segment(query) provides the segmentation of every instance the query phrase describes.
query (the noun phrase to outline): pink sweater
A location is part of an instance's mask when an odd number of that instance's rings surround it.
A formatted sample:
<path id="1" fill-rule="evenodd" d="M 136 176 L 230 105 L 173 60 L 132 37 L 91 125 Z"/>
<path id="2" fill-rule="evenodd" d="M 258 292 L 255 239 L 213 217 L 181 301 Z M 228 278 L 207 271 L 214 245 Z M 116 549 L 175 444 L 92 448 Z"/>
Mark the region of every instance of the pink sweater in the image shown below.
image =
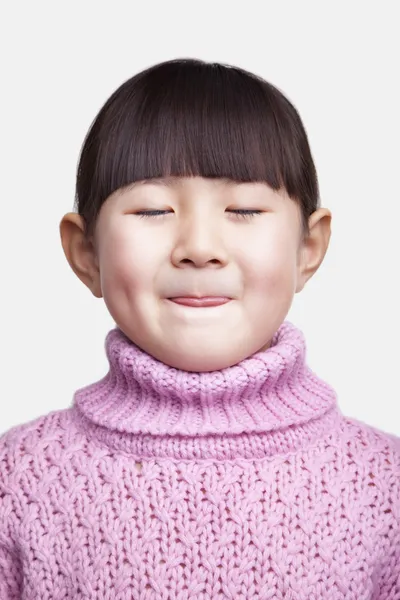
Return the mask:
<path id="1" fill-rule="evenodd" d="M 400 600 L 400 439 L 340 414 L 334 390 L 307 367 L 304 335 L 286 320 L 274 337 L 271 347 L 225 370 L 209 373 L 183 372 L 162 364 L 138 348 L 117 328 L 109 332 L 105 341 L 110 370 L 101 380 L 76 391 L 72 405 L 11 429 L 0 437 L 0 600 L 51 600 L 153 600 L 276 600 Z"/>

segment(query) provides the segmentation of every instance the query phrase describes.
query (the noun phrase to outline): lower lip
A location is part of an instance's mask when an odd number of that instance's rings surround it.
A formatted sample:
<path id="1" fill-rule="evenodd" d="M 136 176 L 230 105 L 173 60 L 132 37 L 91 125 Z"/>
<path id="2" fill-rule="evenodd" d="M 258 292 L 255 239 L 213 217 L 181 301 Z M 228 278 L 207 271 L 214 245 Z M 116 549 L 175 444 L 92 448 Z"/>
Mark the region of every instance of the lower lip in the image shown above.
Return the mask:
<path id="1" fill-rule="evenodd" d="M 230 298 L 222 297 L 205 297 L 201 298 L 185 297 L 179 297 L 175 298 L 170 298 L 169 300 L 177 304 L 194 307 L 212 307 L 219 306 L 225 304 L 230 301 Z"/>

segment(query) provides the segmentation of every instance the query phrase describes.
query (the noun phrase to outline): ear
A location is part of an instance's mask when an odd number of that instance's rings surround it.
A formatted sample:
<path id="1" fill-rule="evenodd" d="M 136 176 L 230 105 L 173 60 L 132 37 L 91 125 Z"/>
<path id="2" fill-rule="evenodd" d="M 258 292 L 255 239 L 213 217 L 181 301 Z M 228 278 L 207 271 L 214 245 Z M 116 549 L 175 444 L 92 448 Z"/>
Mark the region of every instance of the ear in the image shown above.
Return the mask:
<path id="1" fill-rule="evenodd" d="M 328 248 L 331 235 L 331 222 L 332 216 L 330 211 L 325 208 L 321 208 L 312 213 L 309 219 L 309 226 L 310 234 L 302 242 L 299 253 L 298 270 L 296 293 L 300 292 L 304 287 L 306 283 L 314 274 L 318 269 L 324 258 Z"/>
<path id="2" fill-rule="evenodd" d="M 86 240 L 84 233 L 84 223 L 83 219 L 79 214 L 71 212 L 64 215 L 60 223 L 59 227 L 62 245 L 65 255 L 70 266 L 79 279 L 89 288 L 95 297 L 102 298 L 100 275 L 96 251 L 92 240 Z"/>

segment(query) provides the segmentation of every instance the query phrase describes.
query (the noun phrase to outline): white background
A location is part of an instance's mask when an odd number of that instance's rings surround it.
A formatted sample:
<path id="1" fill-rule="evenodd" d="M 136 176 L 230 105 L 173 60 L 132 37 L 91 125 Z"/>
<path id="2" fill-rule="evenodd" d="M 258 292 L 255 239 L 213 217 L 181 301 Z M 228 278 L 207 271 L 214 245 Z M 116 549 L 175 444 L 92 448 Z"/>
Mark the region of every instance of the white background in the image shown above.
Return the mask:
<path id="1" fill-rule="evenodd" d="M 0 243 L 1 277 L 0 304 L 1 358 L 0 432 L 46 413 L 69 406 L 75 390 L 105 375 L 107 367 L 103 341 L 113 322 L 102 299 L 96 299 L 71 271 L 62 250 L 58 226 L 63 214 L 73 209 L 75 170 L 82 141 L 97 111 L 117 86 L 143 68 L 170 58 L 192 57 L 235 64 L 259 74 L 280 88 L 298 108 L 308 133 L 320 181 L 322 205 L 332 210 L 332 239 L 324 264 L 298 295 L 287 318 L 305 331 L 308 361 L 315 372 L 336 388 L 341 409 L 348 415 L 400 436 L 400 358 L 399 223 L 400 68 L 399 3 L 395 1 L 274 2 L 125 2 L 111 1 L 33 2 L 4 2 L 1 16 L 1 113 L 1 228 Z"/>

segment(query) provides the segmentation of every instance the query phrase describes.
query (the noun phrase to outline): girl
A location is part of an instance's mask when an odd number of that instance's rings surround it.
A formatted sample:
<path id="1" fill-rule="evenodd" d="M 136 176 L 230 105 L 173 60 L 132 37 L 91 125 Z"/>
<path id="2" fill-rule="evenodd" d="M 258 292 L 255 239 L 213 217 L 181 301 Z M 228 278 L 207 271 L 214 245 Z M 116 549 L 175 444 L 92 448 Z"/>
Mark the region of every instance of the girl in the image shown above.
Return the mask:
<path id="1" fill-rule="evenodd" d="M 296 109 L 280 91 L 262 79 L 239 68 L 193 60 L 175 60 L 153 66 L 130 79 L 113 93 L 94 120 L 83 146 L 77 173 L 77 211 L 65 215 L 60 224 L 61 243 L 70 267 L 95 297 L 103 299 L 116 324 L 104 341 L 110 369 L 102 379 L 76 391 L 71 406 L 9 430 L 0 442 L 0 599 L 88 599 L 145 600 L 273 599 L 286 600 L 394 600 L 400 598 L 400 439 L 342 415 L 334 389 L 314 373 L 307 364 L 305 337 L 286 317 L 294 297 L 319 268 L 329 245 L 331 213 L 320 206 L 317 176 L 304 127 Z"/>

